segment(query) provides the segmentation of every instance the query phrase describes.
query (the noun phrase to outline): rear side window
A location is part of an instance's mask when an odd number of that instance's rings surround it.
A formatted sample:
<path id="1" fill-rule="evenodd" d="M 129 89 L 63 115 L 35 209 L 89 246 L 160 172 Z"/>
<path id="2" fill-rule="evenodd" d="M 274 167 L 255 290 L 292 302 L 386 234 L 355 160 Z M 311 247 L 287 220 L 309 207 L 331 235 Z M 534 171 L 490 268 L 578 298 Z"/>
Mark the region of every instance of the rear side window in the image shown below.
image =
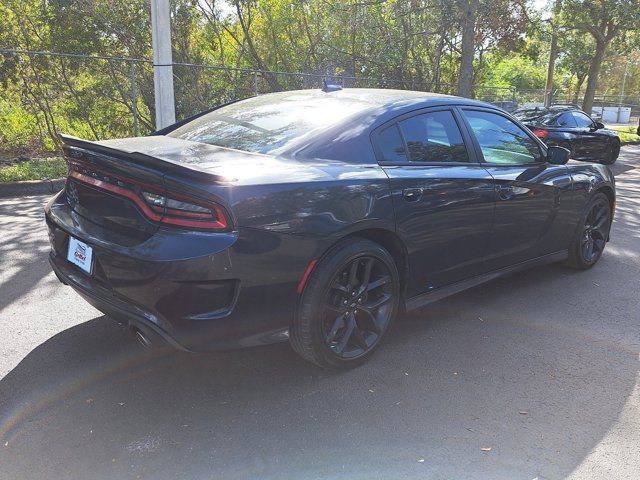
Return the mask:
<path id="1" fill-rule="evenodd" d="M 587 128 L 592 126 L 593 122 L 593 120 L 586 115 L 582 113 L 578 112 L 573 112 L 572 114 L 574 119 L 576 123 L 579 128 Z"/>
<path id="2" fill-rule="evenodd" d="M 382 130 L 378 136 L 378 143 L 383 161 L 392 162 L 406 162 L 406 153 L 403 141 L 398 129 L 397 124 L 394 124 Z"/>
<path id="3" fill-rule="evenodd" d="M 436 111 L 417 115 L 399 122 L 399 126 L 405 141 L 410 162 L 468 162 L 469 158 L 459 128 L 451 111 Z"/>
<path id="4" fill-rule="evenodd" d="M 497 164 L 519 164 L 534 163 L 540 160 L 542 155 L 538 145 L 530 138 L 526 132 L 515 123 L 502 115 L 484 111 L 466 110 L 465 115 L 480 146 L 485 162 Z"/>

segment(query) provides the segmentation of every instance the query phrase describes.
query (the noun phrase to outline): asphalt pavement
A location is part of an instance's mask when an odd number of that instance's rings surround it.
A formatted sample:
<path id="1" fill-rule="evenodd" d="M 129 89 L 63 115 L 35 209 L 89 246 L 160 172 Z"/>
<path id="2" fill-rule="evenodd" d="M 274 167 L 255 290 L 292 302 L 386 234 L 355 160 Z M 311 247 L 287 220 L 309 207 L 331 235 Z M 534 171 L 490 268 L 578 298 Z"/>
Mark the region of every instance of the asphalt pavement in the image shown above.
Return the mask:
<path id="1" fill-rule="evenodd" d="M 41 209 L 45 196 L 0 199 L 0 479 L 463 479 L 640 479 L 640 146 L 628 146 L 615 166 L 618 191 L 617 213 L 610 241 L 598 266 L 580 273 L 559 265 L 541 267 L 505 278 L 443 300 L 398 322 L 388 341 L 371 361 L 351 371 L 330 374 L 300 360 L 286 344 L 215 354 L 187 354 L 166 349 L 144 350 L 125 332 L 56 280 L 47 263 L 48 242 Z"/>

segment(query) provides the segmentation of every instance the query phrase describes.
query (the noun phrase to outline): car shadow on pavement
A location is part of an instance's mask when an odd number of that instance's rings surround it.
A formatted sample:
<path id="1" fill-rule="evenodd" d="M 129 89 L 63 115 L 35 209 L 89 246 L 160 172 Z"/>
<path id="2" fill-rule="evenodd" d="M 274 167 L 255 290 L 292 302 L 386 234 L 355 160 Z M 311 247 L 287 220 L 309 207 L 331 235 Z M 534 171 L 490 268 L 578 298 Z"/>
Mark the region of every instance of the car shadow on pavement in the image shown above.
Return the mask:
<path id="1" fill-rule="evenodd" d="M 600 264 L 587 272 L 576 272 L 559 265 L 541 267 L 501 279 L 436 303 L 397 322 L 389 340 L 367 364 L 341 373 L 323 371 L 300 360 L 286 344 L 211 354 L 189 354 L 164 348 L 143 350 L 128 332 L 103 315 L 59 332 L 35 348 L 0 381 L 0 478 L 86 479 L 141 478 L 163 479 L 382 478 L 547 479 L 564 478 L 574 473 L 603 445 L 613 445 L 603 466 L 614 464 L 615 449 L 635 448 L 629 432 L 620 444 L 604 441 L 622 422 L 637 394 L 640 302 L 636 290 L 639 268 L 640 222 L 640 170 L 629 171 L 622 163 L 618 168 L 620 200 L 611 242 Z M 30 285 L 35 285 L 42 272 L 36 271 Z"/>
<path id="2" fill-rule="evenodd" d="M 34 197 L 8 198 L 0 198 L 0 228 L 3 232 L 0 241 L 0 310 L 17 301 L 30 292 L 51 271 L 46 254 L 49 250 L 43 210 L 42 196 Z M 34 231 L 33 224 L 38 224 L 42 227 Z"/>
<path id="3" fill-rule="evenodd" d="M 636 381 L 638 352 L 614 335 L 631 325 L 618 325 L 613 337 L 596 325 L 602 312 L 582 312 L 585 294 L 572 287 L 563 296 L 561 286 L 585 278 L 559 266 L 538 268 L 444 300 L 398 322 L 393 334 L 381 351 L 362 367 L 339 373 L 322 371 L 300 360 L 286 344 L 211 354 L 189 354 L 162 348 L 143 350 L 126 330 L 116 327 L 109 318 L 100 317 L 63 331 L 36 348 L 0 382 L 0 464 L 10 478 L 225 478 L 401 478 L 432 473 L 459 478 L 562 478 L 572 471 L 615 423 Z M 567 309 L 581 315 L 568 315 L 556 307 L 564 300 Z"/>

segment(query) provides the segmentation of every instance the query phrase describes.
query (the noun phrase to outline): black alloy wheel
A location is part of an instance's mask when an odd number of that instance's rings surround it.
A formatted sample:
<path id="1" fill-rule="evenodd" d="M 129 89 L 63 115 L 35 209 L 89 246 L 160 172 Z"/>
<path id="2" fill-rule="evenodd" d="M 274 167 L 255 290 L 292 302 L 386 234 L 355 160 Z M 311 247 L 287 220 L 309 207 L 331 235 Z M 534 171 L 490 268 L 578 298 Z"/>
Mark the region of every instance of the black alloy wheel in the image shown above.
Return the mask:
<path id="1" fill-rule="evenodd" d="M 585 262 L 594 263 L 602 253 L 606 243 L 609 227 L 609 206 L 604 202 L 596 202 L 592 207 L 588 215 L 583 229 L 583 233 L 581 241 L 581 247 L 582 257 Z"/>
<path id="2" fill-rule="evenodd" d="M 570 256 L 569 263 L 573 266 L 582 269 L 587 269 L 594 265 L 601 257 L 609 237 L 609 233 L 611 225 L 611 208 L 610 203 L 606 195 L 602 193 L 597 193 L 590 202 L 588 206 L 586 215 L 579 231 L 579 237 L 575 239 L 570 249 Z"/>
<path id="3" fill-rule="evenodd" d="M 619 155 L 621 146 L 620 145 L 620 141 L 614 138 L 611 142 L 609 149 L 609 152 L 605 160 L 601 162 L 606 165 L 611 165 L 615 163 Z"/>
<path id="4" fill-rule="evenodd" d="M 295 351 L 306 359 L 322 367 L 337 368 L 351 367 L 360 363 L 377 348 L 389 330 L 399 305 L 399 277 L 393 257 L 381 246 L 371 241 L 358 238 L 352 238 L 340 242 L 327 253 L 313 270 L 304 289 L 296 317 L 291 329 L 291 343 Z"/>
<path id="5" fill-rule="evenodd" d="M 391 319 L 392 307 L 392 294 L 391 275 L 386 265 L 380 260 L 371 256 L 362 256 L 350 261 L 334 278 L 326 295 L 324 320 L 322 330 L 326 345 L 340 358 L 356 358 L 365 354 L 375 347 L 381 336 L 386 330 Z"/>

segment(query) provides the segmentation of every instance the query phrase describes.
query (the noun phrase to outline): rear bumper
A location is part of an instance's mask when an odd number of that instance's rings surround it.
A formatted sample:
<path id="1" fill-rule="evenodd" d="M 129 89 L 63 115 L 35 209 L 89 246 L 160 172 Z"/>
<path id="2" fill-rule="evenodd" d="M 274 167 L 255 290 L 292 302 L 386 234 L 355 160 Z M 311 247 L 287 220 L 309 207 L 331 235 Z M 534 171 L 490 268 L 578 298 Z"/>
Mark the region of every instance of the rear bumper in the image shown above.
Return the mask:
<path id="1" fill-rule="evenodd" d="M 182 231 L 160 230 L 146 241 L 133 245 L 123 245 L 115 241 L 111 232 L 101 231 L 99 226 L 89 223 L 71 211 L 62 193 L 44 207 L 51 245 L 50 263 L 58 278 L 76 291 L 94 307 L 150 337 L 156 337 L 177 348 L 199 352 L 268 344 L 286 340 L 297 303 L 297 284 L 318 247 L 318 242 L 303 237 L 250 229 L 216 236 Z M 92 246 L 94 262 L 92 274 L 88 275 L 65 258 L 70 235 Z"/>
<path id="2" fill-rule="evenodd" d="M 142 331 L 147 338 L 159 339 L 177 349 L 188 350 L 186 346 L 181 344 L 158 325 L 158 319 L 154 315 L 117 298 L 108 290 L 98 285 L 80 272 L 74 272 L 71 265 L 67 266 L 65 261 L 55 256 L 53 252 L 49 256 L 50 265 L 57 277 L 62 283 L 71 287 L 86 301 L 100 311 L 113 318 L 126 323 L 130 329 Z"/>

